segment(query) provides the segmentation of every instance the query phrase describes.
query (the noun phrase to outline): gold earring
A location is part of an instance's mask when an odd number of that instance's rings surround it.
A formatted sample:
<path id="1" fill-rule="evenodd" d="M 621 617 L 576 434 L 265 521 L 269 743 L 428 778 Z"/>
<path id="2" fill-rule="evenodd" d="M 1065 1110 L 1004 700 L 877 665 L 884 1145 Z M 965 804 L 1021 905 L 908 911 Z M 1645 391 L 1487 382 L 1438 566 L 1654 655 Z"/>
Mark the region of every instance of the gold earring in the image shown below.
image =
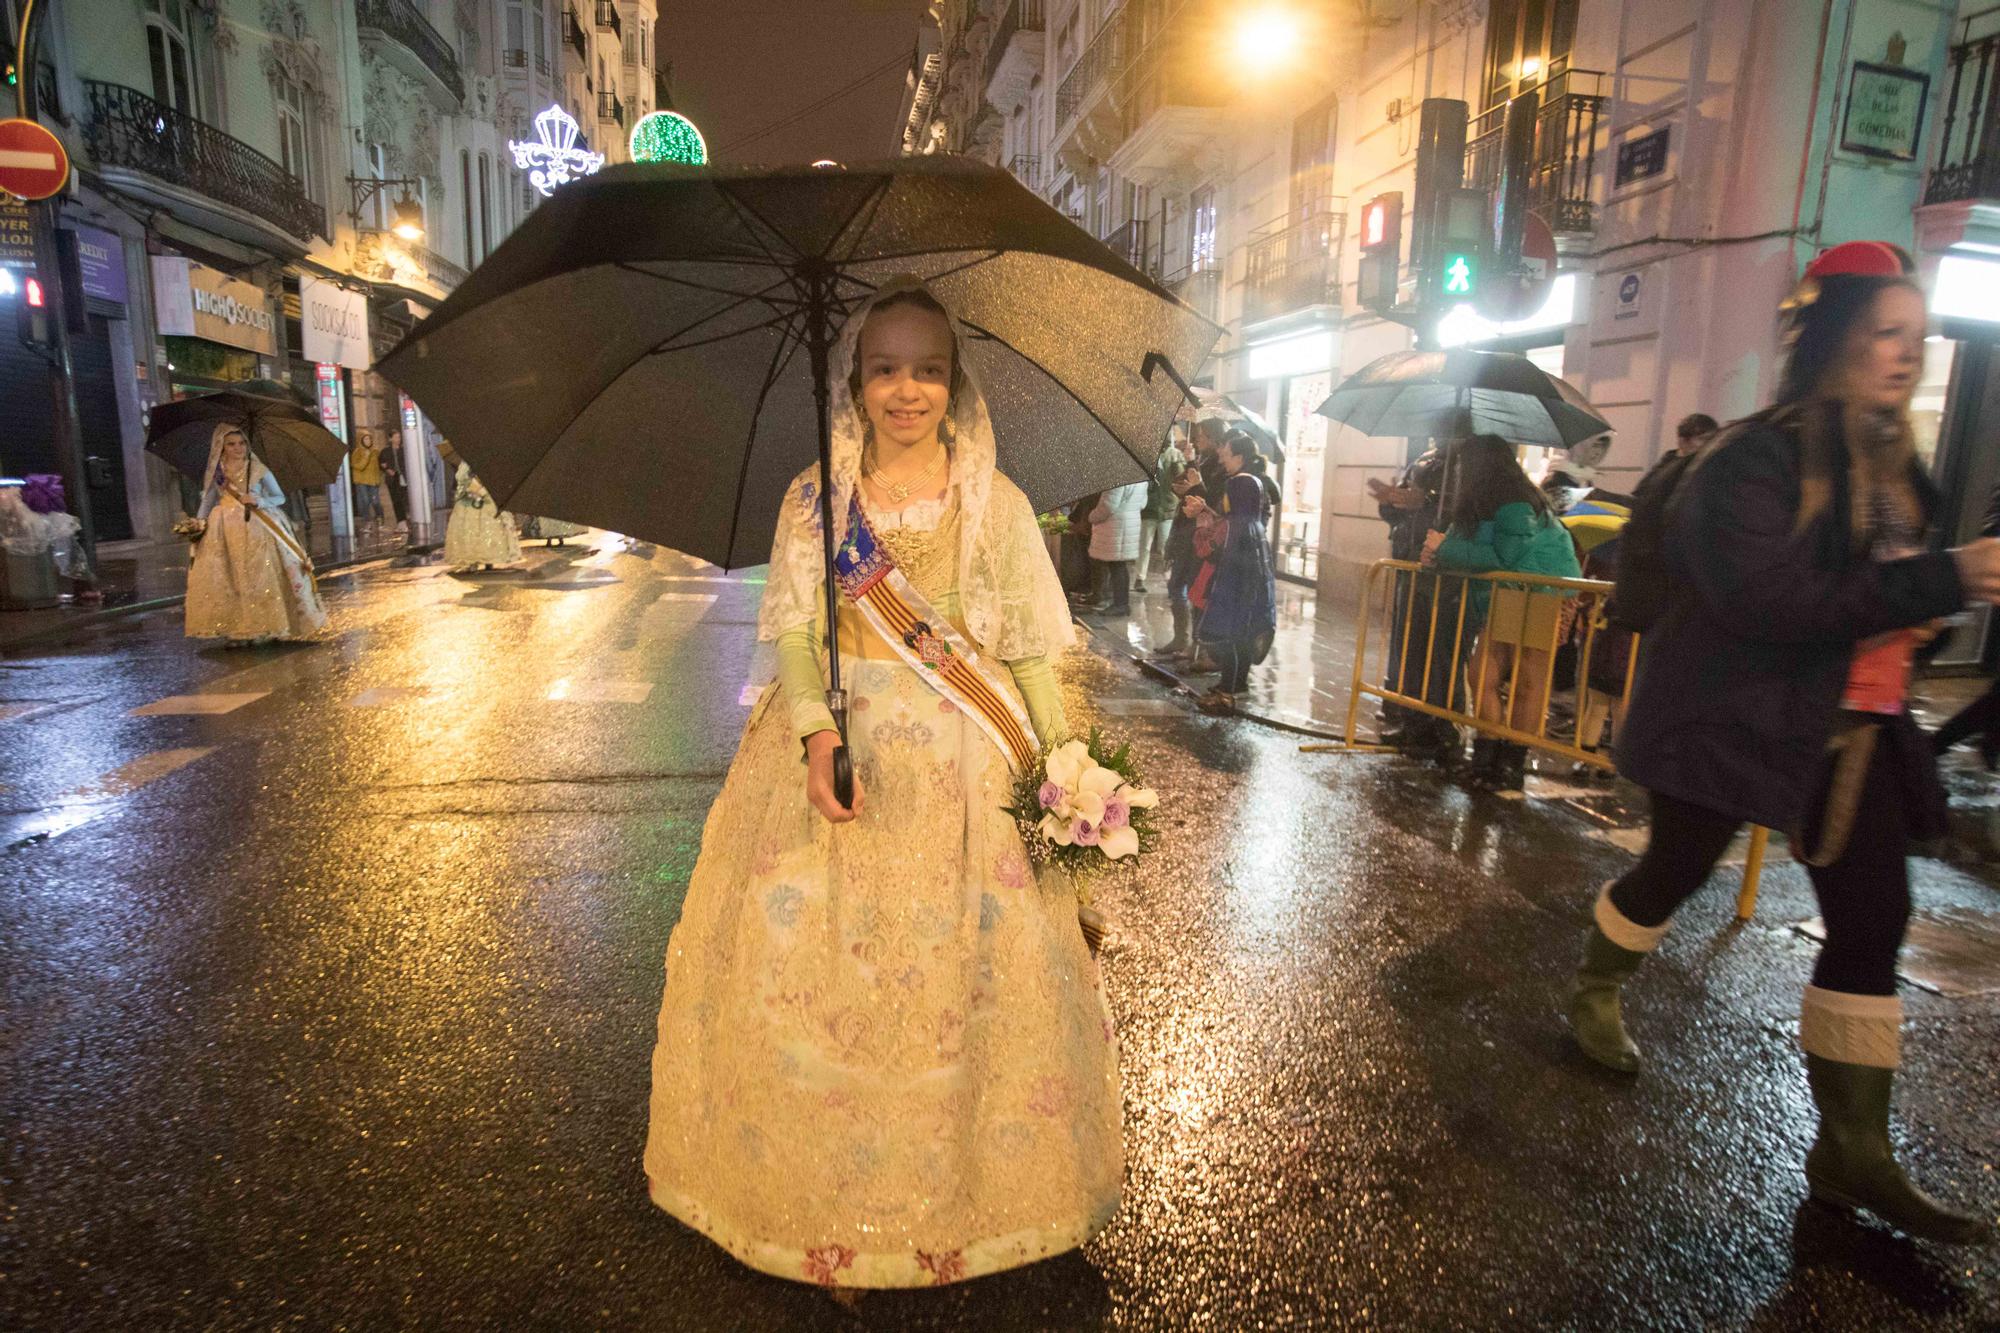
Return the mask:
<path id="1" fill-rule="evenodd" d="M 954 419 L 949 408 L 940 423 L 939 430 L 940 441 L 947 446 L 954 445 L 958 431 Z"/>

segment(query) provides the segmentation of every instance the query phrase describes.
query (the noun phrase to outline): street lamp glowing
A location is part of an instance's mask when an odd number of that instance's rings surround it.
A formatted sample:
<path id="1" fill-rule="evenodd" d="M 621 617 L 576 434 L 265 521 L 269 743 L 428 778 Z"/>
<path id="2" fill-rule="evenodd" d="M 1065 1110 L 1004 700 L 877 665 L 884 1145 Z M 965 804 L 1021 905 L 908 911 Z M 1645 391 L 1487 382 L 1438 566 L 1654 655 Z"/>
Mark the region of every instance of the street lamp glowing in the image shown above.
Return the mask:
<path id="1" fill-rule="evenodd" d="M 1248 14 L 1241 22 L 1236 33 L 1237 54 L 1246 64 L 1264 65 L 1286 61 L 1296 49 L 1300 34 L 1298 24 L 1292 15 L 1281 10 L 1267 9 Z"/>
<path id="2" fill-rule="evenodd" d="M 1538 57 L 1530 56 L 1523 59 L 1520 64 L 1520 77 L 1524 79 L 1532 78 L 1539 74 L 1543 67 L 1543 61 Z"/>
<path id="3" fill-rule="evenodd" d="M 394 235 L 406 241 L 414 242 L 423 240 L 425 233 L 421 206 L 407 194 L 393 206 L 394 221 L 391 229 Z"/>

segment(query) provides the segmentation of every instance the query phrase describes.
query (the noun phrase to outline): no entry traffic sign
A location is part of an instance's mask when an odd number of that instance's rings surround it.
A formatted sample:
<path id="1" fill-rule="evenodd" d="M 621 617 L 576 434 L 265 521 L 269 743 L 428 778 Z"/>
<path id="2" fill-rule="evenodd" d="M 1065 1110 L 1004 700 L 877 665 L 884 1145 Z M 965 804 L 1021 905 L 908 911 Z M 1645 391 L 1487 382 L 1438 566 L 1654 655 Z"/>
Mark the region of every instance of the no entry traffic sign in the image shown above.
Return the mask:
<path id="1" fill-rule="evenodd" d="M 26 200 L 37 200 L 53 196 L 61 191 L 68 177 L 69 163 L 65 149 L 57 137 L 35 121 L 17 118 L 0 121 L 0 190 Z"/>

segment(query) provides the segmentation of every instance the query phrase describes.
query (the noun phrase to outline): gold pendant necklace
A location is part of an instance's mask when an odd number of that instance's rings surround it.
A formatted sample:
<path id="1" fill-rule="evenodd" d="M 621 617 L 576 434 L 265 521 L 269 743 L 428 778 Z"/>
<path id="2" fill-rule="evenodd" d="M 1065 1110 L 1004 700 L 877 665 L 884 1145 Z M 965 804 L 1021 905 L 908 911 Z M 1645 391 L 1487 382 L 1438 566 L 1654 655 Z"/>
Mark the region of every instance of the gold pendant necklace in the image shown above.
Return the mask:
<path id="1" fill-rule="evenodd" d="M 886 479 L 879 468 L 870 472 L 870 479 L 885 491 L 896 504 L 902 505 L 913 492 L 925 486 L 938 472 L 947 457 L 947 450 L 940 444 L 932 461 L 923 473 L 907 482 L 901 483 Z"/>

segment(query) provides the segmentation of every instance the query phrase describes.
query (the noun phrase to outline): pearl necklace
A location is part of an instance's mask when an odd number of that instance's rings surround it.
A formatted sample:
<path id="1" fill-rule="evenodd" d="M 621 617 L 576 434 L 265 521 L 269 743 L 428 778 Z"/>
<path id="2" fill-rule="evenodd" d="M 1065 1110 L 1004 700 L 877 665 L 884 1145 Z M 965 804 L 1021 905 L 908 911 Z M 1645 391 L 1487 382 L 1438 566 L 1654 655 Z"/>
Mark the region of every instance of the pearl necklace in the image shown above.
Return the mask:
<path id="1" fill-rule="evenodd" d="M 932 461 L 920 475 L 906 482 L 900 483 L 886 479 L 879 468 L 870 471 L 869 479 L 886 492 L 895 504 L 902 505 L 912 493 L 928 484 L 938 474 L 948 455 L 947 450 L 940 444 Z"/>

